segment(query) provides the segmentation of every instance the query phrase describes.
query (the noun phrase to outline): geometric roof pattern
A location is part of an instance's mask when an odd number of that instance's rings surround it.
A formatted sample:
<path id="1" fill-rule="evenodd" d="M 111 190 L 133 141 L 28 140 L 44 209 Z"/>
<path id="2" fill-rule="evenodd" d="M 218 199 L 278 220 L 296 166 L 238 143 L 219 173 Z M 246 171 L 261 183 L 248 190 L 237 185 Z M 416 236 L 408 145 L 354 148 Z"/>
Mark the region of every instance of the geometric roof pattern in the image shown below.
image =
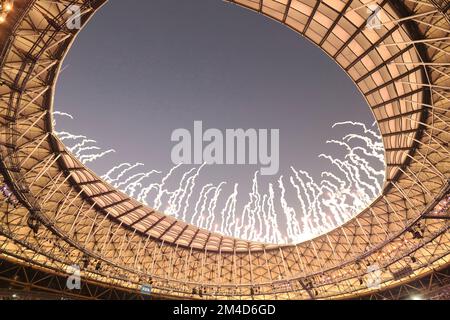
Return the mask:
<path id="1" fill-rule="evenodd" d="M 78 161 L 55 135 L 52 116 L 55 88 L 62 62 L 80 30 L 67 28 L 71 5 L 81 7 L 82 27 L 101 9 L 105 0 L 16 0 L 12 11 L 0 28 L 0 125 L 1 185 L 7 186 L 13 194 L 0 204 L 0 252 L 9 257 L 63 272 L 75 263 L 83 266 L 82 276 L 112 285 L 137 289 L 141 283 L 151 282 L 156 293 L 189 298 L 194 292 L 205 298 L 281 298 L 296 299 L 341 298 L 365 295 L 379 288 L 370 284 L 374 270 L 382 288 L 400 285 L 408 277 L 417 277 L 449 263 L 450 236 L 448 232 L 450 161 L 450 18 L 446 1 L 340 0 L 241 0 L 229 1 L 280 22 L 318 46 L 346 72 L 364 96 L 377 122 L 385 148 L 386 179 L 381 195 L 352 220 L 320 237 L 294 245 L 275 245 L 235 239 L 190 225 L 146 206 L 115 189 Z M 376 26 L 369 26 L 375 13 L 380 16 Z"/>

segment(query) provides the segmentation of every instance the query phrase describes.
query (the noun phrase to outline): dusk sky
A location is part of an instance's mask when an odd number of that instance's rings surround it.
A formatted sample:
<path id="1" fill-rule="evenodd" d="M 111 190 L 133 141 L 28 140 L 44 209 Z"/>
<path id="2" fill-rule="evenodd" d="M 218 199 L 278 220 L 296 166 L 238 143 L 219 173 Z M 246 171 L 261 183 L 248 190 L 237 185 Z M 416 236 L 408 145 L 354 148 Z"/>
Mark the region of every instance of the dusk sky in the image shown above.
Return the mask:
<path id="1" fill-rule="evenodd" d="M 88 166 L 101 175 L 120 162 L 144 162 L 148 168 L 166 171 L 172 167 L 170 156 L 174 144 L 170 140 L 172 131 L 178 128 L 193 130 L 194 120 L 202 120 L 205 128 L 280 129 L 280 175 L 285 174 L 291 165 L 317 176 L 329 163 L 316 157 L 322 152 L 333 153 L 333 146 L 326 146 L 326 140 L 345 133 L 346 129 L 331 129 L 335 122 L 350 120 L 372 124 L 374 119 L 362 95 L 344 72 L 318 48 L 288 28 L 263 16 L 229 3 L 217 0 L 154 0 L 150 1 L 132 0 L 122 1 L 110 0 L 80 34 L 64 63 L 65 68 L 59 80 L 54 109 L 72 114 L 76 120 L 58 119 L 57 129 L 85 135 L 95 140 L 104 148 L 113 148 L 118 152 Z M 216 166 L 208 169 L 208 176 L 205 180 L 238 182 L 245 186 L 250 183 L 253 173 L 259 166 Z"/>

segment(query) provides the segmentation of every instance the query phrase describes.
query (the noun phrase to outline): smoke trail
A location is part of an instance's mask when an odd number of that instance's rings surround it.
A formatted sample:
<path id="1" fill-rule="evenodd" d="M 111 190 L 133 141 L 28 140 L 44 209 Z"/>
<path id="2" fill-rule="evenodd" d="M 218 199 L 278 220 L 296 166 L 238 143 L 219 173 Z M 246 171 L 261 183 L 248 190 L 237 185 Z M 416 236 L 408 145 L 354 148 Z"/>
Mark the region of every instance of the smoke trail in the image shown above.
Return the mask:
<path id="1" fill-rule="evenodd" d="M 329 231 L 341 225 L 357 214 L 375 198 L 380 194 L 384 177 L 384 150 L 381 137 L 375 130 L 360 122 L 345 121 L 334 124 L 333 127 L 345 127 L 349 131 L 340 139 L 332 139 L 325 143 L 339 149 L 343 156 L 334 156 L 330 154 L 319 154 L 319 158 L 329 162 L 329 167 L 325 169 L 317 180 L 305 170 L 299 170 L 291 166 L 290 171 L 286 176 L 279 176 L 274 183 L 269 182 L 264 186 L 260 184 L 258 171 L 254 173 L 248 198 L 245 200 L 237 182 L 227 188 L 227 183 L 223 181 L 217 184 L 209 183 L 202 185 L 197 182 L 200 175 L 208 176 L 209 166 L 203 165 L 196 167 L 178 164 L 164 174 L 160 171 L 147 169 L 144 163 L 122 163 L 108 170 L 101 178 L 144 204 L 152 203 L 152 207 L 156 210 L 163 208 L 165 213 L 200 227 L 226 235 L 251 240 L 274 243 L 288 243 L 304 241 Z M 96 161 L 116 151 L 112 149 L 103 150 L 96 141 L 81 135 L 74 135 L 65 131 L 57 133 L 60 139 L 65 142 L 68 149 L 83 163 Z M 54 114 L 72 119 L 71 115 L 59 112 Z M 241 200 L 245 201 L 239 206 Z"/>
<path id="2" fill-rule="evenodd" d="M 56 135 L 58 136 L 61 141 L 65 142 L 67 149 L 71 152 L 84 164 L 97 160 L 111 153 L 115 153 L 114 149 L 103 150 L 103 149 L 95 145 L 96 141 L 88 138 L 83 135 L 78 135 L 63 131 L 59 132 L 55 131 Z M 73 120 L 74 118 L 71 114 L 63 112 L 58 111 L 54 111 L 52 116 L 59 116 L 65 117 Z M 53 119 L 53 124 L 56 125 L 55 117 Z"/>

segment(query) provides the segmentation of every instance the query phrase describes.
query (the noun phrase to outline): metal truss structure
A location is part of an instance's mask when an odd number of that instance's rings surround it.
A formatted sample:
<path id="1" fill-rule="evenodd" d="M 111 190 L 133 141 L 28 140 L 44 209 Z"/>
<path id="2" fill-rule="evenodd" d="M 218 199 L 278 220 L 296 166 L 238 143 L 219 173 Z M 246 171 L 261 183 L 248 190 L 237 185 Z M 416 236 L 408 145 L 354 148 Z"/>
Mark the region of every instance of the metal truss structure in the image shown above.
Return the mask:
<path id="1" fill-rule="evenodd" d="M 55 271 L 28 266 L 21 263 L 4 260 L 0 260 L 0 289 L 0 299 L 43 300 L 41 299 L 51 300 L 70 299 L 87 300 L 148 300 L 153 297 L 141 294 L 133 290 L 126 290 L 91 281 L 82 281 L 79 290 L 70 290 L 67 286 L 67 277 Z"/>
<path id="2" fill-rule="evenodd" d="M 425 276 L 417 280 L 399 285 L 392 289 L 374 293 L 364 297 L 360 297 L 360 299 L 377 300 L 398 300 L 402 299 L 415 300 L 450 300 L 450 268 L 447 267 L 446 269 L 439 271 L 434 270 Z"/>
<path id="3" fill-rule="evenodd" d="M 79 7 L 82 27 L 101 8 L 106 0 L 16 0 L 12 11 L 0 28 L 0 146 L 3 200 L 0 211 L 0 252 L 4 258 L 65 274 L 73 264 L 81 265 L 83 279 L 123 290 L 138 290 L 143 283 L 151 284 L 155 295 L 177 298 L 234 299 L 343 299 L 373 296 L 427 276 L 431 271 L 448 267 L 450 258 L 449 212 L 450 170 L 450 27 L 449 4 L 444 0 L 235 0 L 231 2 L 277 20 L 318 46 L 346 72 L 365 97 L 378 124 L 385 145 L 386 179 L 381 195 L 355 218 L 327 234 L 296 245 L 277 245 L 251 242 L 224 236 L 192 226 L 145 206 L 110 186 L 76 159 L 56 136 L 52 124 L 53 96 L 61 64 L 79 31 L 68 26 L 74 6 Z"/>
<path id="4" fill-rule="evenodd" d="M 25 265 L 20 263 L 0 260 L 0 289 L 0 299 L 17 300 L 31 300 L 35 299 L 40 300 L 44 299 L 48 300 L 85 299 L 94 300 L 143 300 L 170 299 L 170 296 L 157 296 L 141 294 L 133 290 L 125 290 L 115 287 L 111 287 L 106 284 L 87 281 L 82 282 L 79 290 L 70 290 L 66 285 L 67 277 L 62 275 L 56 271 L 42 269 Z M 441 271 L 433 271 L 418 280 L 399 285 L 394 288 L 373 293 L 367 296 L 358 297 L 358 299 L 373 300 L 427 299 L 440 300 L 446 300 L 450 299 L 450 268 L 448 267 Z"/>

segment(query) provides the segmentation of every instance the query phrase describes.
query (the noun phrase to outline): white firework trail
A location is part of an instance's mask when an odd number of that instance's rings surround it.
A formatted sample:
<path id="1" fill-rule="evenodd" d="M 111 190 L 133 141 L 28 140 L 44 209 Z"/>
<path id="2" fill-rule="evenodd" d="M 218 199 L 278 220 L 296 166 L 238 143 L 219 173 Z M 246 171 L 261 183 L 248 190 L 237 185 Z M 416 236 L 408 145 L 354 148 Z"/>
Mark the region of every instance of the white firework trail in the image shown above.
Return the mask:
<path id="1" fill-rule="evenodd" d="M 112 149 L 111 149 L 99 153 L 87 155 L 82 155 L 77 158 L 84 164 L 91 162 L 92 162 L 107 155 L 111 153 L 115 153 L 116 151 Z M 97 149 L 100 150 L 102 149 Z"/>
<path id="2" fill-rule="evenodd" d="M 71 114 L 63 112 L 58 111 L 54 111 L 53 114 L 53 116 L 61 116 L 69 118 L 72 120 L 75 118 L 71 115 Z M 55 124 L 55 119 L 54 122 Z"/>
<path id="3" fill-rule="evenodd" d="M 151 176 L 151 175 L 156 174 L 160 174 L 163 172 L 155 170 L 152 170 L 148 172 L 143 174 L 135 175 L 133 181 L 127 184 L 125 188 L 125 189 L 122 190 L 123 192 L 128 194 L 132 197 L 134 197 L 135 193 L 137 192 L 140 187 L 141 189 L 143 185 L 142 182 L 143 181 Z"/>
<path id="4" fill-rule="evenodd" d="M 204 209 L 205 203 L 207 198 L 206 195 L 214 188 L 213 184 L 210 183 L 203 186 L 199 194 L 192 217 L 191 218 L 191 223 L 196 224 L 197 224 L 197 220 L 196 219 L 199 214 L 200 211 L 201 213 Z M 199 211 L 199 208 L 200 204 L 201 206 Z M 197 219 L 200 220 L 200 218 Z"/>
<path id="5" fill-rule="evenodd" d="M 146 188 L 144 188 L 144 194 L 141 196 L 147 196 L 148 194 L 147 190 L 150 191 L 155 187 L 158 192 L 155 198 L 153 208 L 154 208 L 158 210 L 162 205 L 162 198 L 165 193 L 167 193 L 167 189 L 165 189 L 165 185 L 167 181 L 173 174 L 175 170 L 179 168 L 182 164 L 178 164 L 169 171 L 162 179 L 160 184 L 152 184 Z"/>
<path id="6" fill-rule="evenodd" d="M 266 240 L 261 240 L 264 241 L 275 243 L 282 243 L 284 238 L 283 234 L 278 226 L 278 222 L 276 213 L 275 204 L 275 194 L 273 189 L 273 185 L 269 182 L 269 191 L 268 204 L 267 204 L 269 212 L 268 213 L 271 229 L 269 229 L 264 238 L 261 239 L 268 239 Z"/>
<path id="7" fill-rule="evenodd" d="M 167 189 L 166 188 L 165 192 L 169 197 L 168 204 L 168 208 L 170 208 L 171 214 L 175 216 L 176 217 L 178 217 L 178 213 L 180 208 L 180 202 L 183 198 L 187 191 L 186 191 L 189 186 L 190 180 L 187 178 L 197 169 L 195 168 L 191 168 L 190 170 L 184 173 L 179 183 L 178 188 L 174 190 L 176 191 L 171 192 Z"/>
<path id="8" fill-rule="evenodd" d="M 222 190 L 222 186 L 226 184 L 226 182 L 222 181 L 216 188 L 215 186 L 214 194 L 210 202 L 208 209 L 209 215 L 208 213 L 207 222 L 207 229 L 212 230 L 215 219 L 216 213 L 217 202 L 219 198 L 220 194 Z"/>
<path id="9" fill-rule="evenodd" d="M 296 239 L 301 233 L 299 229 L 298 231 L 298 221 L 296 224 L 296 213 L 294 209 L 288 205 L 287 201 L 285 198 L 286 190 L 283 181 L 283 176 L 281 176 L 278 181 L 278 184 L 281 191 L 281 195 L 280 198 L 282 209 L 286 217 L 287 231 L 287 237 L 290 239 Z"/>
<path id="10" fill-rule="evenodd" d="M 374 138 L 378 140 L 382 139 L 381 138 L 381 136 L 375 131 L 367 128 L 366 124 L 358 122 L 348 121 L 344 121 L 346 122 L 338 122 L 333 125 L 332 128 L 334 128 L 338 126 L 349 125 L 357 127 L 362 127 L 365 135 L 369 134 Z M 375 122 L 373 126 L 377 123 Z"/>
<path id="11" fill-rule="evenodd" d="M 87 137 L 82 135 L 75 135 L 67 132 L 61 131 L 63 132 L 56 132 L 56 133 L 59 137 L 61 141 L 70 140 L 82 140 L 87 139 Z"/>
<path id="12" fill-rule="evenodd" d="M 249 201 L 244 207 L 241 221 L 241 225 L 239 229 L 240 231 L 240 235 L 244 238 L 248 239 L 253 238 L 252 234 L 256 229 L 258 227 L 256 223 L 256 215 L 259 215 L 261 213 L 260 204 L 260 200 L 261 196 L 259 192 L 258 176 L 258 172 L 255 172 L 252 183 L 252 191 L 249 195 Z"/>
<path id="13" fill-rule="evenodd" d="M 179 164 L 170 169 L 166 174 L 155 170 L 146 170 L 143 163 L 122 163 L 110 169 L 102 178 L 110 184 L 147 205 L 151 203 L 154 210 L 162 210 L 166 213 L 189 223 L 226 235 L 251 240 L 273 243 L 292 243 L 304 241 L 320 235 L 341 225 L 356 215 L 376 197 L 380 194 L 384 177 L 384 150 L 381 137 L 377 132 L 374 124 L 371 128 L 360 122 L 345 121 L 334 124 L 333 127 L 344 127 L 348 129 L 348 133 L 340 139 L 329 140 L 326 144 L 336 147 L 343 156 L 333 156 L 325 153 L 318 156 L 330 164 L 328 170 L 324 170 L 318 179 L 314 179 L 308 172 L 291 167 L 289 172 L 272 183 L 268 182 L 265 186 L 261 185 L 259 172 L 254 173 L 248 198 L 241 197 L 238 182 L 228 186 L 226 182 L 199 184 L 198 179 L 209 167 L 204 164 L 197 167 Z M 113 149 L 103 150 L 97 146 L 97 142 L 82 135 L 73 135 L 67 132 L 58 132 L 59 138 L 68 144 L 68 149 L 84 163 L 95 161 L 113 152 Z M 72 119 L 73 117 L 64 113 L 54 113 Z"/>
<path id="14" fill-rule="evenodd" d="M 206 219 L 205 214 L 208 211 L 206 210 L 208 199 L 208 194 L 213 191 L 214 191 L 215 187 L 213 186 L 209 186 L 211 187 L 208 187 L 203 196 L 199 213 L 197 220 L 195 220 L 191 219 L 191 223 L 198 225 L 203 225 L 203 224 Z"/>
<path id="15" fill-rule="evenodd" d="M 103 176 L 103 180 L 104 179 L 111 184 L 113 184 L 113 186 L 117 187 L 118 185 L 116 182 L 120 181 L 128 172 L 130 172 L 136 168 L 145 165 L 141 163 L 136 163 L 132 165 L 127 163 L 124 163 L 110 170 L 107 174 Z M 114 178 L 110 177 L 116 170 L 121 170 L 119 172 L 118 175 Z M 126 168 L 122 170 L 119 169 L 121 169 L 124 165 Z"/>
<path id="16" fill-rule="evenodd" d="M 101 150 L 101 148 L 97 146 L 88 146 L 86 147 L 82 147 L 77 149 L 76 152 L 72 152 L 74 153 L 76 157 L 81 158 L 85 152 L 86 153 L 88 151 L 96 151 Z M 83 140 L 86 141 L 88 140 Z"/>
<path id="17" fill-rule="evenodd" d="M 79 151 L 85 151 L 84 147 L 89 144 L 94 143 L 96 143 L 96 141 L 91 139 L 83 139 L 82 142 L 78 143 L 71 147 L 68 147 L 69 151 L 70 151 L 76 155 L 77 155 Z"/>
<path id="18" fill-rule="evenodd" d="M 119 165 L 114 167 L 108 171 L 105 175 L 102 176 L 102 178 L 108 182 L 111 182 L 111 178 L 110 176 L 115 172 L 122 169 L 124 167 L 129 167 L 132 165 L 129 163 L 123 163 Z"/>
<path id="19" fill-rule="evenodd" d="M 234 186 L 233 192 L 228 198 L 225 203 L 225 205 L 222 211 L 221 212 L 221 221 L 222 221 L 220 229 L 217 231 L 228 235 L 232 234 L 232 228 L 236 220 L 236 215 L 235 217 L 239 183 L 236 183 Z"/>
<path id="20" fill-rule="evenodd" d="M 188 192 L 186 197 L 185 198 L 185 202 L 184 209 L 182 215 L 182 219 L 186 221 L 186 217 L 187 211 L 189 207 L 189 203 L 194 190 L 194 188 L 196 184 L 196 180 L 198 177 L 201 171 L 205 165 L 202 165 L 198 170 L 194 176 L 190 178 L 190 183 L 191 181 L 189 188 L 189 192 Z"/>

